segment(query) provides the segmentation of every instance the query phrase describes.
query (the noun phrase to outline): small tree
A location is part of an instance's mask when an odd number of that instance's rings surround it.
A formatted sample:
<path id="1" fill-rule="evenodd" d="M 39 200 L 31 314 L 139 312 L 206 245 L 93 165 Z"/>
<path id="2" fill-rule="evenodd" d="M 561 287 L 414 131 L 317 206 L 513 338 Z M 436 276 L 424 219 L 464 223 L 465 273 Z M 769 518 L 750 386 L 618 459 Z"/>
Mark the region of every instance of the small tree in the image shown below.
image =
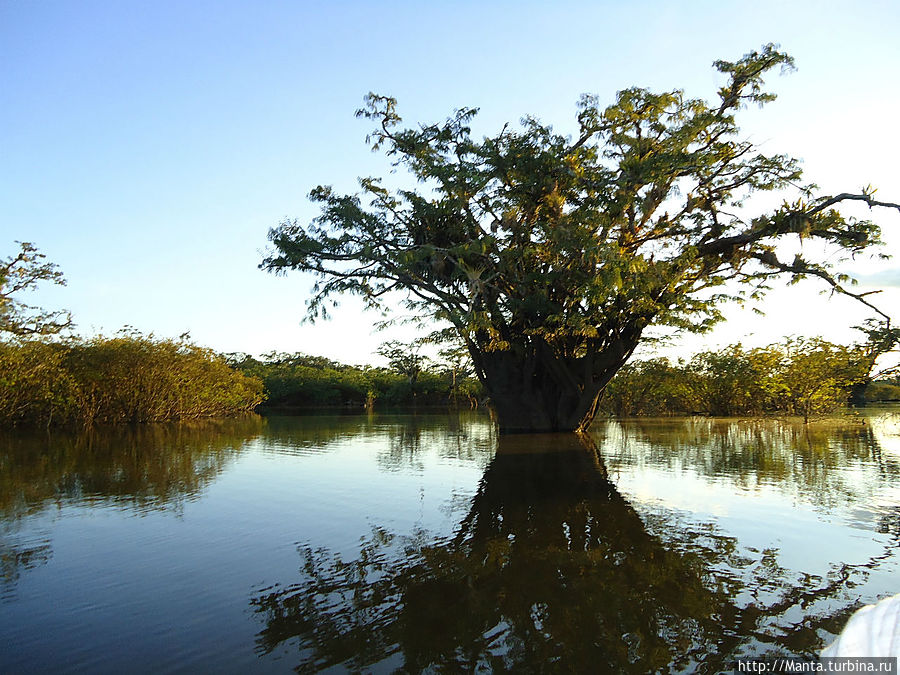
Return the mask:
<path id="1" fill-rule="evenodd" d="M 722 318 L 719 304 L 735 295 L 722 292 L 729 281 L 741 283 L 738 297 L 759 298 L 773 277 L 784 274 L 793 280 L 814 277 L 872 307 L 863 294 L 850 292 L 832 266 L 881 242 L 876 223 L 842 216 L 834 207 L 853 200 L 874 207 L 900 207 L 874 198 L 874 190 L 825 196 L 803 182 L 799 162 L 785 155 L 766 155 L 740 135 L 735 116 L 748 105 L 764 105 L 776 97 L 763 89 L 764 76 L 774 68 L 792 69 L 793 60 L 771 44 L 734 62 L 718 61 L 713 65 L 726 77 L 714 103 L 687 97 L 681 89 L 657 93 L 641 88 L 624 89 L 605 110 L 595 96 L 584 96 L 579 103 L 575 138 L 561 135 L 529 116 L 519 131 L 504 127 L 495 137 L 473 138 L 470 125 L 478 110 L 464 107 L 444 122 L 403 130 L 395 99 L 371 93 L 359 115 L 377 123 L 369 140 L 423 184 L 423 189 L 390 192 L 375 178 L 360 179 L 362 195 L 341 195 L 321 185 L 310 194 L 322 212 L 308 227 L 290 219 L 269 232 L 275 250 L 260 265 L 269 271 L 305 270 L 320 277 L 308 304 L 310 318 L 325 316 L 329 297 L 352 292 L 377 309 L 390 291 L 404 291 L 409 309 L 452 325 L 470 352 L 475 371 L 496 408 L 501 432 L 583 430 L 592 422 L 604 387 L 629 358 L 650 326 L 668 326 L 701 332 Z M 823 244 L 821 258 L 779 256 L 777 244 L 790 236 Z M 769 191 L 785 192 L 784 204 L 769 212 L 745 213 L 746 198 Z"/>
<path id="2" fill-rule="evenodd" d="M 603 409 L 618 416 L 651 415 L 698 412 L 698 407 L 696 387 L 692 373 L 683 362 L 673 364 L 666 358 L 658 357 L 647 360 L 631 361 L 618 371 L 606 388 L 603 401 Z"/>
<path id="3" fill-rule="evenodd" d="M 56 334 L 72 325 L 71 315 L 65 311 L 47 312 L 11 297 L 24 291 L 33 290 L 40 282 L 48 282 L 58 285 L 65 285 L 65 280 L 62 273 L 54 263 L 44 262 L 45 257 L 31 242 L 17 242 L 20 247 L 19 253 L 0 262 L 0 334 L 10 334 L 18 337 Z"/>
<path id="4" fill-rule="evenodd" d="M 702 410 L 713 415 L 759 414 L 771 410 L 783 387 L 777 375 L 781 367 L 782 352 L 775 348 L 746 350 L 739 343 L 717 351 L 707 351 L 697 354 L 690 362 L 694 388 Z"/>
<path id="5" fill-rule="evenodd" d="M 391 369 L 407 378 L 411 393 L 415 398 L 417 381 L 427 362 L 427 358 L 419 353 L 420 344 L 416 341 L 408 345 L 395 340 L 382 343 L 376 352 L 387 360 Z"/>
<path id="6" fill-rule="evenodd" d="M 820 338 L 807 339 L 787 339 L 784 345 L 784 360 L 779 377 L 784 386 L 785 406 L 792 413 L 801 416 L 806 423 L 813 416 L 829 412 L 847 401 L 851 391 L 865 375 L 867 369 L 862 366 L 854 349 L 828 342 Z"/>

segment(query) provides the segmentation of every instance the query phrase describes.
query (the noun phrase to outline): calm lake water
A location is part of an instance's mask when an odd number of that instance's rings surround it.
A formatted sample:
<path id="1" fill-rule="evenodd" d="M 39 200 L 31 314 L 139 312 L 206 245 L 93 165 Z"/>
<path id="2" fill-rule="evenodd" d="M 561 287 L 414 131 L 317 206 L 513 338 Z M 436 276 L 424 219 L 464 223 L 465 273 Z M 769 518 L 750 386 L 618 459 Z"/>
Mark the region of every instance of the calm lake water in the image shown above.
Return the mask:
<path id="1" fill-rule="evenodd" d="M 497 438 L 487 417 L 477 413 L 281 417 L 93 431 L 90 435 L 0 434 L 0 672 L 262 672 L 363 671 L 716 672 L 737 656 L 771 654 L 810 655 L 832 639 L 854 608 L 900 590 L 900 408 L 882 408 L 807 428 L 786 422 L 686 419 L 599 421 L 589 439 L 569 434 Z"/>

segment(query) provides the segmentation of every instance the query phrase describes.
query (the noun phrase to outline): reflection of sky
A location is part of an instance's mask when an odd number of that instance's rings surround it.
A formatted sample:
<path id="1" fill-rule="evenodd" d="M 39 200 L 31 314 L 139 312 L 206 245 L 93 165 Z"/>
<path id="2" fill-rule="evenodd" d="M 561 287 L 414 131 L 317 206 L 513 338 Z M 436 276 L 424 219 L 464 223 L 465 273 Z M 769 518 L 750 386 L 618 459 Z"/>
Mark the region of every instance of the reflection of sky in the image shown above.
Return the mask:
<path id="1" fill-rule="evenodd" d="M 819 570 L 809 569 L 809 549 L 816 549 L 816 559 L 852 563 L 861 563 L 880 553 L 888 540 L 885 535 L 871 535 L 878 515 L 874 510 L 858 507 L 832 515 L 824 514 L 813 505 L 803 502 L 771 485 L 761 485 L 752 489 L 735 489 L 734 485 L 700 476 L 689 470 L 671 472 L 645 467 L 636 475 L 624 467 L 618 467 L 613 479 L 620 492 L 639 510 L 660 508 L 680 512 L 696 522 L 714 522 L 723 534 L 737 537 L 742 546 L 760 550 L 777 546 L 781 551 L 780 562 L 787 567 L 817 573 L 827 572 L 827 566 Z M 859 532 L 863 528 L 870 531 L 864 533 Z"/>
<path id="2" fill-rule="evenodd" d="M 464 514 L 447 512 L 448 496 L 461 494 L 470 499 L 484 468 L 480 463 L 471 461 L 455 462 L 444 459 L 432 448 L 426 446 L 415 454 L 415 463 L 389 470 L 379 465 L 377 448 L 380 439 L 376 437 L 363 442 L 359 440 L 341 440 L 325 445 L 320 453 L 291 458 L 271 453 L 250 452 L 211 490 L 210 499 L 217 493 L 245 495 L 252 500 L 264 489 L 269 511 L 287 513 L 295 525 L 290 541 L 328 541 L 333 548 L 337 539 L 351 552 L 361 536 L 370 534 L 373 526 L 383 527 L 394 532 L 406 532 L 423 528 L 436 533 L 446 533 Z"/>
<path id="3" fill-rule="evenodd" d="M 871 417 L 869 423 L 878 444 L 882 452 L 895 458 L 900 459 L 900 411 L 891 408 L 887 408 L 882 413 Z"/>
<path id="4" fill-rule="evenodd" d="M 439 425 L 411 431 L 406 419 L 356 425 L 344 433 L 305 442 L 285 435 L 262 436 L 250 445 L 231 471 L 210 488 L 207 501 L 214 500 L 252 529 L 254 522 L 263 523 L 272 545 L 294 547 L 297 543 L 326 544 L 332 549 L 346 554 L 355 551 L 360 538 L 370 535 L 374 526 L 401 533 L 425 530 L 438 535 L 449 534 L 464 514 L 493 449 L 491 430 L 485 423 L 468 424 L 454 433 Z M 259 494 L 265 494 L 265 503 L 259 503 Z"/>

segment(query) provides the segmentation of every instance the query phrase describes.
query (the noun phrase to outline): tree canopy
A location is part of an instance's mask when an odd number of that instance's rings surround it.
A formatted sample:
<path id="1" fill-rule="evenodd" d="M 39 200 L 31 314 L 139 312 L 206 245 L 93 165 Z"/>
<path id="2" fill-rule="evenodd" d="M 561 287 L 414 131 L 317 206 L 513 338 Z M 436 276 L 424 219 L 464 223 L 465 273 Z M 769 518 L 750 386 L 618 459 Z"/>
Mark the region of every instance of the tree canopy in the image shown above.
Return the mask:
<path id="1" fill-rule="evenodd" d="M 602 109 L 597 96 L 583 95 L 577 106 L 578 135 L 564 136 L 533 117 L 525 117 L 518 130 L 506 125 L 495 137 L 474 138 L 470 125 L 478 109 L 463 107 L 442 123 L 403 129 L 394 98 L 370 93 L 358 115 L 377 123 L 368 141 L 417 178 L 422 188 L 389 191 L 378 178 L 360 178 L 361 192 L 345 196 L 324 185 L 309 194 L 321 207 L 321 214 L 307 225 L 288 219 L 269 232 L 274 249 L 260 266 L 271 271 L 304 270 L 320 277 L 307 306 L 311 318 L 327 316 L 328 300 L 345 293 L 361 296 L 370 307 L 381 308 L 391 291 L 402 291 L 409 309 L 452 325 L 471 353 L 474 368 L 495 403 L 502 431 L 540 431 L 587 428 L 606 383 L 628 359 L 649 326 L 667 326 L 703 332 L 720 319 L 722 300 L 761 297 L 773 276 L 813 277 L 877 310 L 863 293 L 854 293 L 835 265 L 880 243 L 880 228 L 871 220 L 843 216 L 836 208 L 847 201 L 900 209 L 898 205 L 876 200 L 872 188 L 827 196 L 803 181 L 798 161 L 783 154 L 766 154 L 740 135 L 736 117 L 744 107 L 771 102 L 776 96 L 764 88 L 764 76 L 774 69 L 792 70 L 794 60 L 771 44 L 734 62 L 716 61 L 714 66 L 726 79 L 712 103 L 673 90 L 659 93 L 635 87 L 619 91 L 613 104 Z M 779 208 L 749 214 L 748 197 L 774 191 L 785 197 Z M 805 247 L 790 259 L 779 252 L 778 243 L 789 237 L 821 245 Z"/>
<path id="2" fill-rule="evenodd" d="M 33 290 L 36 285 L 45 281 L 59 285 L 65 285 L 65 280 L 62 273 L 54 263 L 44 262 L 45 257 L 31 242 L 17 242 L 21 248 L 18 254 L 0 262 L 0 337 L 5 333 L 20 337 L 32 335 L 46 335 L 58 333 L 72 325 L 71 317 L 67 311 L 48 312 L 25 303 L 11 296 L 29 290 Z"/>

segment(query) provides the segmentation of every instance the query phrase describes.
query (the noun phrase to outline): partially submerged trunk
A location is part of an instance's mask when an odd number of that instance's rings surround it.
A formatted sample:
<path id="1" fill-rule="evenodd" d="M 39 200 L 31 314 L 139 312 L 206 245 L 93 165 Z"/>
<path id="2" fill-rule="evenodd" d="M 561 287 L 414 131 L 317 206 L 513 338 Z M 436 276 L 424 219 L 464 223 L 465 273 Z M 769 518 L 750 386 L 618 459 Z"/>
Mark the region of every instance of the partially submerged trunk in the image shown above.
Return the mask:
<path id="1" fill-rule="evenodd" d="M 866 390 L 871 382 L 871 378 L 867 378 L 854 384 L 850 389 L 848 399 L 851 404 L 856 405 L 863 405 L 867 402 L 865 396 Z"/>
<path id="2" fill-rule="evenodd" d="M 557 354 L 546 342 L 536 340 L 525 344 L 514 345 L 508 350 L 479 352 L 473 355 L 477 370 L 488 393 L 497 416 L 500 433 L 532 433 L 584 431 L 589 427 L 597 413 L 600 398 L 606 385 L 627 360 L 635 345 L 621 342 L 600 353 L 575 357 Z"/>

